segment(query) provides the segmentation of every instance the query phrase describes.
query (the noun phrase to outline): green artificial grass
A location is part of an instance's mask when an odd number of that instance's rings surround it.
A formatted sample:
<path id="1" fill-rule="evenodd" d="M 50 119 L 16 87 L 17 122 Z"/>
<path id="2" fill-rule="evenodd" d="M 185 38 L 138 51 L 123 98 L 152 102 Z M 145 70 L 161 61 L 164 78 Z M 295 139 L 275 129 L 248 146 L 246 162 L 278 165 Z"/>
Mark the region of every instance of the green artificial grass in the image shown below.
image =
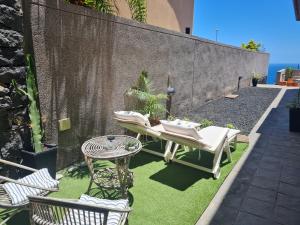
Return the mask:
<path id="1" fill-rule="evenodd" d="M 217 180 L 213 179 L 211 174 L 174 163 L 166 164 L 162 158 L 141 152 L 131 159 L 130 168 L 134 174 L 134 186 L 130 189 L 129 198 L 132 209 L 129 218 L 129 225 L 188 225 L 195 224 L 201 215 L 207 207 L 228 174 L 244 152 L 248 145 L 244 143 L 239 143 L 236 150 L 232 153 L 232 163 L 228 163 L 224 154 L 221 169 L 221 177 Z M 50 195 L 51 197 L 77 199 L 81 194 L 86 192 L 88 187 L 89 181 L 88 171 L 86 167 L 82 167 L 73 171 L 65 172 L 63 177 L 60 182 L 60 191 Z M 194 159 L 198 157 L 198 151 L 191 152 L 181 156 L 186 151 L 181 149 L 179 152 L 180 157 L 188 161 L 198 162 Z M 99 190 L 94 184 L 92 189 L 89 195 L 98 197 L 101 195 Z M 160 150 L 160 142 L 148 144 L 145 148 Z M 200 162 L 211 160 L 211 155 L 202 153 Z M 113 163 L 109 162 L 101 162 L 97 165 L 106 166 Z M 206 162 L 206 165 L 210 164 Z"/>

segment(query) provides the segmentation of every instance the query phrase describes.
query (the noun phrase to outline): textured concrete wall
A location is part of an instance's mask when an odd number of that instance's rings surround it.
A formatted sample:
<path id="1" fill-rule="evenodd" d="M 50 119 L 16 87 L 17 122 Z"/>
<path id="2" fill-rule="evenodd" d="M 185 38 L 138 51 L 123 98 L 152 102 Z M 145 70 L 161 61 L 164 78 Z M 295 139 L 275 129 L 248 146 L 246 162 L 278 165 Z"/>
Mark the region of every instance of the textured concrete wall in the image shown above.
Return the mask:
<path id="1" fill-rule="evenodd" d="M 177 90 L 173 100 L 172 113 L 182 117 L 194 107 L 237 89 L 238 76 L 242 76 L 242 86 L 249 85 L 252 71 L 267 73 L 269 54 L 255 53 L 243 50 L 239 48 L 218 44 L 202 39 L 131 21 L 117 17 L 100 14 L 91 10 L 77 6 L 65 4 L 63 0 L 32 0 L 31 6 L 31 24 L 36 62 L 42 111 L 44 118 L 47 122 L 46 133 L 48 140 L 59 144 L 60 166 L 78 158 L 82 141 L 91 136 L 121 132 L 113 120 L 113 111 L 124 108 L 123 95 L 126 89 L 130 87 L 143 69 L 147 70 L 150 74 L 157 91 L 165 92 L 167 87 L 167 79 L 170 75 L 172 84 Z M 70 117 L 73 129 L 62 132 L 57 131 L 58 119 Z"/>

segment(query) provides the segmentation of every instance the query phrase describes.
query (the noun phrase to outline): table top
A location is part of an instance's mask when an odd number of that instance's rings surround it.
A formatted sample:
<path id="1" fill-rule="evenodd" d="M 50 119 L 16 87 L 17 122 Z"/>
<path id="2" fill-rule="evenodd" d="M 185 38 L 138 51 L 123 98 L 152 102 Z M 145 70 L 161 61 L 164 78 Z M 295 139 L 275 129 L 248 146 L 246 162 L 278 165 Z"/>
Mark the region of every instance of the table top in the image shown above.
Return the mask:
<path id="1" fill-rule="evenodd" d="M 136 154 L 142 149 L 142 145 L 140 141 L 133 137 L 128 136 L 124 135 L 108 135 L 106 136 L 96 137 L 86 141 L 82 146 L 81 149 L 84 155 L 91 158 L 96 159 L 100 159 L 107 160 L 123 158 L 131 156 Z"/>

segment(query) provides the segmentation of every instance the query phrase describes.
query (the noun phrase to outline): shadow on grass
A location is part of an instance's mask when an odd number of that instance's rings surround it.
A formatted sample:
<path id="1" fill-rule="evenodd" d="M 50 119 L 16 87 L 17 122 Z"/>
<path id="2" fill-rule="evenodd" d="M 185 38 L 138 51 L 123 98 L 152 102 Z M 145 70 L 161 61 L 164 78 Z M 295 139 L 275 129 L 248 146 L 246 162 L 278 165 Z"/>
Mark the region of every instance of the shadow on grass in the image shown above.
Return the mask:
<path id="1" fill-rule="evenodd" d="M 134 169 L 138 167 L 140 167 L 153 162 L 158 162 L 162 160 L 164 160 L 163 159 L 157 156 L 152 155 L 148 153 L 142 152 L 139 153 L 133 157 L 132 158 L 130 162 L 129 169 Z"/>
<path id="2" fill-rule="evenodd" d="M 168 166 L 150 177 L 150 179 L 154 180 L 163 184 L 171 187 L 181 191 L 184 191 L 195 183 L 202 179 L 208 179 L 212 178 L 212 174 L 207 172 L 202 171 L 182 165 L 175 163 L 169 163 Z M 201 150 L 201 157 L 198 161 L 199 152 L 198 150 L 190 151 L 186 151 L 183 149 L 178 150 L 177 158 L 181 160 L 185 161 L 208 168 L 212 168 L 213 154 Z M 220 165 L 221 168 L 226 165 L 230 163 L 227 159 L 226 153 L 223 153 Z"/>
<path id="3" fill-rule="evenodd" d="M 162 170 L 151 176 L 150 179 L 154 180 L 163 184 L 171 187 L 181 191 L 184 191 L 195 183 L 202 179 L 208 179 L 212 176 L 208 173 L 193 169 L 185 166 L 172 163 Z"/>
<path id="4" fill-rule="evenodd" d="M 5 223 L 7 225 L 30 225 L 29 212 L 28 210 L 24 210 L 17 213 L 17 214 L 13 216 L 10 220 Z"/>

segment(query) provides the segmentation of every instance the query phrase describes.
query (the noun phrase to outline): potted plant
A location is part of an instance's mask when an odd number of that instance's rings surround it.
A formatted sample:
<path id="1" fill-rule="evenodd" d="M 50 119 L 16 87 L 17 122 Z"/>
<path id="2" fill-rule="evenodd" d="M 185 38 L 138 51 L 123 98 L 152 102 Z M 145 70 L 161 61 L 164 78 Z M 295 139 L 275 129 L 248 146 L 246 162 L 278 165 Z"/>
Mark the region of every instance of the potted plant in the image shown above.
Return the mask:
<path id="1" fill-rule="evenodd" d="M 127 91 L 126 90 L 125 96 L 130 104 L 130 109 L 137 111 L 143 114 L 148 114 L 150 123 L 152 125 L 156 125 L 160 123 L 159 121 L 162 116 L 165 111 L 166 113 L 166 108 L 162 101 L 167 99 L 167 95 L 162 93 L 158 94 L 154 94 L 154 91 L 152 87 L 152 84 L 148 77 L 148 73 L 143 70 L 136 83 L 136 84 Z"/>
<path id="2" fill-rule="evenodd" d="M 285 69 L 285 81 L 287 81 L 289 83 L 293 83 L 293 77 L 292 79 L 293 75 L 293 69 L 290 67 L 289 67 Z"/>
<path id="3" fill-rule="evenodd" d="M 262 74 L 254 72 L 252 78 L 252 83 L 253 87 L 256 87 L 258 83 L 262 76 Z"/>
<path id="4" fill-rule="evenodd" d="M 136 149 L 137 145 L 138 144 L 134 141 L 128 141 L 125 145 L 125 149 L 128 151 L 134 151 Z"/>
<path id="5" fill-rule="evenodd" d="M 289 130 L 292 132 L 300 132 L 300 88 L 298 91 L 297 97 L 293 102 L 288 105 L 289 109 Z"/>
<path id="6" fill-rule="evenodd" d="M 11 81 L 18 94 L 24 95 L 28 97 L 29 103 L 29 108 L 28 106 L 30 122 L 29 127 L 31 131 L 32 149 L 26 149 L 22 150 L 21 155 L 23 160 L 22 164 L 26 166 L 32 167 L 38 169 L 44 168 L 48 168 L 50 175 L 55 179 L 56 169 L 57 145 L 51 144 L 43 144 L 42 142 L 43 132 L 41 124 L 41 119 L 39 110 L 37 104 L 38 94 L 35 76 L 34 64 L 33 59 L 30 55 L 26 56 L 27 71 L 26 82 L 26 91 L 18 86 L 15 80 Z"/>

